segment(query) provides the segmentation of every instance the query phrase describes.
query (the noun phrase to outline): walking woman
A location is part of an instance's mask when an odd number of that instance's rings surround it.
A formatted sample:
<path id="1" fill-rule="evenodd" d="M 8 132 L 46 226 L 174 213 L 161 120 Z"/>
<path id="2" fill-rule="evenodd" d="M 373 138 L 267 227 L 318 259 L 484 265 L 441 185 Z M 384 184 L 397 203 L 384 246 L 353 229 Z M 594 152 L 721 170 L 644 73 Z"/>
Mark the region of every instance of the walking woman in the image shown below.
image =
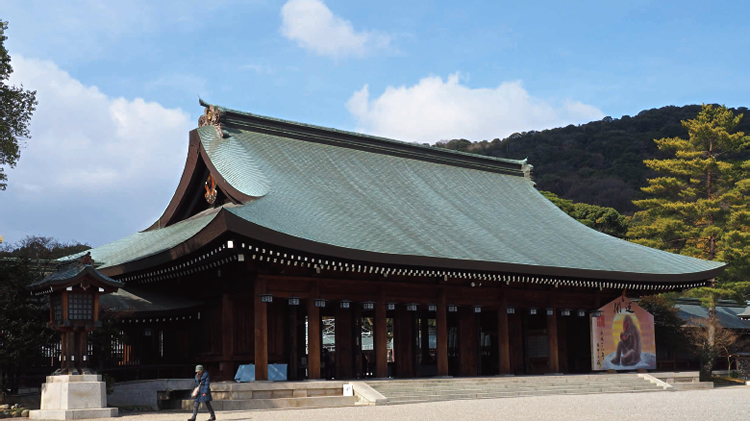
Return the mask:
<path id="1" fill-rule="evenodd" d="M 212 421 L 216 420 L 215 413 L 211 404 L 212 399 L 210 387 L 210 382 L 208 373 L 204 369 L 203 365 L 197 365 L 195 369 L 196 373 L 195 380 L 196 388 L 198 389 L 197 394 L 193 395 L 195 402 L 192 417 L 187 421 L 195 421 L 197 416 L 198 410 L 201 403 L 204 402 L 211 416 L 207 421 Z"/>

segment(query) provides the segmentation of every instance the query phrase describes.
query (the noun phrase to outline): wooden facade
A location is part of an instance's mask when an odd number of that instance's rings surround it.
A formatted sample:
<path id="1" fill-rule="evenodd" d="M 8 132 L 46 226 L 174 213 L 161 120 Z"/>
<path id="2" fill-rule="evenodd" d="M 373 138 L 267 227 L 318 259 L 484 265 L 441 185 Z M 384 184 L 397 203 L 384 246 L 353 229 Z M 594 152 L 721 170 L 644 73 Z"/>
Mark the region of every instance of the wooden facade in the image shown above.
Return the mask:
<path id="1" fill-rule="evenodd" d="M 611 238 L 578 224 L 536 192 L 527 161 L 477 156 L 280 120 L 207 105 L 198 129 L 191 131 L 188 158 L 179 186 L 163 215 L 146 231 L 92 251 L 102 273 L 125 283 L 124 290 L 143 290 L 164 297 L 145 300 L 153 304 L 130 312 L 122 321 L 129 361 L 121 361 L 121 366 L 137 365 L 152 378 L 183 370 L 189 376 L 191 364 L 202 363 L 216 379 L 231 380 L 239 364 L 255 364 L 256 380 L 269 379 L 269 364 L 286 364 L 288 379 L 504 375 L 590 372 L 590 312 L 624 292 L 634 295 L 706 285 L 723 270 L 722 264 L 673 255 Z M 157 305 L 182 300 L 191 305 Z"/>

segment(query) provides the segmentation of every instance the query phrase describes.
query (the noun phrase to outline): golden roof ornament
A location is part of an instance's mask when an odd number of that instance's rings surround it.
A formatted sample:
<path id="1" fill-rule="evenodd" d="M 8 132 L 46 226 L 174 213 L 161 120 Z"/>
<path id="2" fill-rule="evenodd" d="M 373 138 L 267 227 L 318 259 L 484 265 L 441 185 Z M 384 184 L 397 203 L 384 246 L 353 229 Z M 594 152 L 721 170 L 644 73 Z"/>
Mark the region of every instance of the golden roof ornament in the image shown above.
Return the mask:
<path id="1" fill-rule="evenodd" d="M 228 133 L 226 132 L 222 123 L 222 114 L 221 110 L 213 105 L 207 105 L 205 108 L 204 115 L 199 116 L 198 126 L 201 127 L 211 125 L 215 127 L 217 134 L 220 138 L 224 138 L 228 137 Z"/>
<path id="2" fill-rule="evenodd" d="M 216 184 L 212 174 L 209 174 L 204 186 L 206 191 L 204 195 L 207 202 L 211 205 L 215 203 L 217 195 Z"/>

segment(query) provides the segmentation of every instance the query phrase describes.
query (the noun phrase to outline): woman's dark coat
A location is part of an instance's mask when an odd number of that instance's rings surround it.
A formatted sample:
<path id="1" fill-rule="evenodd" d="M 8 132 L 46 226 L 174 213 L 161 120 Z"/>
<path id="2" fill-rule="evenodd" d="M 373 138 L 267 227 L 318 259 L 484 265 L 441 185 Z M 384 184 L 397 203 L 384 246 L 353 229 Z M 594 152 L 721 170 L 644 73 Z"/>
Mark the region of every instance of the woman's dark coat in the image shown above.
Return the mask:
<path id="1" fill-rule="evenodd" d="M 199 379 L 196 373 L 195 380 L 195 385 L 200 387 L 198 395 L 194 400 L 201 403 L 208 402 L 212 401 L 210 386 L 210 382 L 208 373 L 204 371 Z"/>

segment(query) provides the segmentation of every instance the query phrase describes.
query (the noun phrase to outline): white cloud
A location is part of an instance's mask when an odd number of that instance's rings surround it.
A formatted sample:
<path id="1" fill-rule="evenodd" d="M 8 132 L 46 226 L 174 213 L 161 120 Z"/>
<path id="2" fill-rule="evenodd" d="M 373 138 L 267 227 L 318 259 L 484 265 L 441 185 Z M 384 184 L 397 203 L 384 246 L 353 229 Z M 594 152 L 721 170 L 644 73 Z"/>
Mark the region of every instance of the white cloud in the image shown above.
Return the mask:
<path id="1" fill-rule="evenodd" d="M 0 206 L 0 221 L 18 221 L 15 227 L 0 227 L 18 235 L 33 234 L 52 235 L 64 240 L 74 238 L 90 241 L 112 240 L 144 228 L 141 224 L 144 219 L 163 210 L 177 185 L 186 156 L 188 131 L 196 126 L 187 113 L 179 109 L 167 109 L 158 103 L 109 97 L 94 86 L 86 86 L 49 61 L 42 61 L 14 55 L 11 82 L 36 91 L 39 104 L 31 122 L 31 139 L 27 141 L 17 167 L 9 172 L 9 187 L 0 197 L 15 206 Z"/>
<path id="2" fill-rule="evenodd" d="M 374 134 L 412 141 L 433 143 L 440 140 L 459 138 L 477 140 L 503 138 L 515 132 L 553 128 L 602 118 L 604 114 L 596 107 L 576 101 L 566 101 L 559 104 L 531 96 L 522 86 L 520 81 L 505 82 L 494 88 L 472 88 L 461 84 L 459 73 L 454 73 L 445 80 L 440 77 L 434 76 L 423 78 L 414 86 L 388 87 L 380 97 L 371 99 L 368 84 L 351 96 L 346 105 L 348 110 L 357 120 L 358 130 Z"/>
<path id="3" fill-rule="evenodd" d="M 282 35 L 288 39 L 297 42 L 299 46 L 321 55 L 336 58 L 347 56 L 361 56 L 374 49 L 380 49 L 387 48 L 390 43 L 390 36 L 374 31 L 356 31 L 350 21 L 336 15 L 320 0 L 289 0 L 281 9 L 282 22 L 281 31 Z"/>

